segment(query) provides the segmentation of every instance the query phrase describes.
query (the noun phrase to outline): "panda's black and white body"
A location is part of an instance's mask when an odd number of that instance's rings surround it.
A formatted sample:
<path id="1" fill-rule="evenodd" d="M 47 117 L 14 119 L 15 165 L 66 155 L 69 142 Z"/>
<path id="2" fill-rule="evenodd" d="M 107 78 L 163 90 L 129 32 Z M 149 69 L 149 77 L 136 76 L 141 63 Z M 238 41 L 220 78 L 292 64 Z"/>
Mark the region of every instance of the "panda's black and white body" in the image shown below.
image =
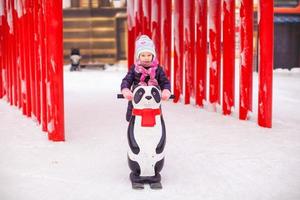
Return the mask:
<path id="1" fill-rule="evenodd" d="M 164 159 L 164 150 L 166 139 L 166 130 L 160 107 L 161 103 L 161 94 L 160 89 L 154 86 L 139 86 L 133 90 L 133 110 L 128 129 L 128 144 L 129 142 L 128 158 L 129 166 L 132 172 L 130 178 L 133 183 L 160 183 L 161 178 L 159 173 L 163 167 Z"/>

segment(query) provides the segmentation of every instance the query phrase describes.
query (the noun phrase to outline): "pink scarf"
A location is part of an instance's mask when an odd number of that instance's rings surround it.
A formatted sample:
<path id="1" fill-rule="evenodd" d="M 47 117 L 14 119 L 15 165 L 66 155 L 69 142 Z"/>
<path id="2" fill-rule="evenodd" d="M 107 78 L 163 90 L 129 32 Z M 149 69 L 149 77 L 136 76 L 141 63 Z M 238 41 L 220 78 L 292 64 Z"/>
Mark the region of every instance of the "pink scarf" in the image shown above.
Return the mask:
<path id="1" fill-rule="evenodd" d="M 149 66 L 146 67 L 150 67 L 148 69 L 144 68 L 147 66 L 143 66 L 143 64 L 138 60 L 135 64 L 135 71 L 142 74 L 140 78 L 140 81 L 139 85 L 147 86 L 147 83 L 145 81 L 146 76 L 149 75 L 150 77 L 149 82 L 148 80 L 148 85 L 157 86 L 158 84 L 157 80 L 155 79 L 156 71 L 157 67 L 158 69 L 158 61 L 155 57 Z"/>

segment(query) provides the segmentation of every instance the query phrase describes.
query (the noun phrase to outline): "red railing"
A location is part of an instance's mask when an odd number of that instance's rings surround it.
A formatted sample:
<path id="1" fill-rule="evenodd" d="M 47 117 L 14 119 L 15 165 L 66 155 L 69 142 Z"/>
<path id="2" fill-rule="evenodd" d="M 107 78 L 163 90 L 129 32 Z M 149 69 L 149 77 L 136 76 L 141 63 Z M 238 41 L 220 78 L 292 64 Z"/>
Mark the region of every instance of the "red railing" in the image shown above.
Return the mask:
<path id="1" fill-rule="evenodd" d="M 241 0 L 240 13 L 240 52 L 241 56 L 240 57 L 240 82 L 239 93 L 240 91 L 239 100 L 239 117 L 242 121 L 248 119 L 248 113 L 252 111 L 252 84 L 253 80 L 252 76 L 253 66 L 253 12 L 253 0 Z"/>
<path id="2" fill-rule="evenodd" d="M 173 77 L 174 93 L 176 97 L 174 101 L 178 102 L 180 95 L 186 104 L 190 103 L 191 98 L 195 98 L 195 104 L 201 106 L 205 100 L 214 105 L 222 103 L 223 114 L 230 114 L 234 105 L 234 48 L 233 35 L 235 14 L 234 12 L 234 0 L 213 1 L 199 0 L 195 2 L 178 0 L 174 0 L 174 26 L 171 32 L 171 0 L 164 1 L 158 0 L 128 0 L 128 64 L 134 63 L 134 42 L 136 37 L 142 34 L 147 34 L 154 40 L 157 48 L 157 54 L 169 78 Z M 37 122 L 41 123 L 43 130 L 48 132 L 49 139 L 55 141 L 64 141 L 63 71 L 62 56 L 62 4 L 61 0 L 48 1 L 44 0 L 30 0 L 24 1 L 0 0 L 0 98 L 5 97 L 10 104 L 19 107 L 24 115 L 35 118 Z M 272 81 L 273 59 L 273 0 L 260 1 L 259 18 L 259 41 L 260 49 L 258 57 L 259 62 L 259 82 L 258 125 L 265 127 L 272 127 Z M 240 10 L 240 35 L 241 43 L 240 90 L 239 107 L 240 119 L 248 119 L 248 115 L 252 108 L 252 70 L 253 58 L 252 54 L 253 42 L 253 4 L 252 0 L 242 0 Z M 174 66 L 172 71 L 171 62 L 171 52 L 174 52 Z M 223 35 L 221 29 L 221 20 L 222 12 L 224 17 L 223 24 Z M 174 37 L 174 50 L 170 47 Z M 207 42 L 209 42 L 209 53 L 207 57 Z M 223 38 L 223 50 L 221 46 L 221 38 Z M 205 66 L 208 59 L 210 66 Z M 209 18 L 209 25 L 205 24 Z M 208 69 L 209 75 L 205 76 Z M 223 69 L 223 76 L 220 75 Z"/>
<path id="3" fill-rule="evenodd" d="M 49 140 L 56 141 L 64 141 L 64 116 L 63 93 L 63 73 L 62 18 L 62 0 L 56 0 L 51 1 L 41 0 L 28 0 L 24 1 L 4 0 L 0 0 L 0 98 L 5 97 L 10 104 L 19 107 L 24 115 L 31 117 L 41 124 L 43 131 L 47 131 Z"/>
<path id="4" fill-rule="evenodd" d="M 260 1 L 259 6 L 260 4 L 260 9 L 258 21 L 259 21 L 259 81 L 259 93 L 258 98 L 259 96 L 258 105 L 258 125 L 265 127 L 272 127 L 272 84 L 273 78 L 272 74 L 273 70 L 273 28 L 274 30 L 273 19 L 274 12 L 273 9 L 273 1 L 269 0 L 270 1 Z"/>
<path id="5" fill-rule="evenodd" d="M 146 34 L 152 37 L 155 42 L 160 62 L 164 66 L 169 78 L 173 77 L 173 89 L 175 96 L 174 102 L 178 102 L 181 98 L 185 104 L 190 104 L 192 98 L 195 100 L 195 105 L 203 107 L 205 100 L 216 109 L 217 104 L 221 105 L 223 115 L 230 115 L 234 107 L 236 99 L 235 98 L 235 32 L 236 22 L 235 18 L 239 17 L 240 25 L 239 29 L 240 49 L 240 67 L 239 104 L 239 119 L 244 120 L 249 119 L 249 114 L 252 110 L 253 58 L 253 0 L 241 0 L 240 9 L 240 16 L 235 15 L 235 11 L 236 5 L 234 0 L 198 0 L 194 1 L 184 0 L 174 0 L 173 10 L 169 9 L 165 10 L 165 4 L 170 5 L 172 1 L 149 0 L 145 1 L 139 0 L 131 0 L 127 1 L 128 7 L 128 61 L 129 65 L 133 63 L 134 47 L 134 41 L 137 36 L 142 34 Z M 272 81 L 273 59 L 273 0 L 260 1 L 259 17 L 259 50 L 258 58 L 259 62 L 258 115 L 258 125 L 265 127 L 272 127 Z M 166 31 L 165 25 L 166 13 L 169 15 L 173 14 L 173 23 L 170 21 L 169 25 L 173 24 L 173 29 L 173 33 Z M 166 60 L 170 52 L 174 52 L 173 60 L 174 64 L 171 71 L 170 62 Z M 151 16 L 147 15 L 139 9 L 145 9 L 145 6 L 139 6 L 144 2 L 147 6 L 147 10 L 151 10 Z M 165 38 L 170 38 L 174 38 L 174 45 L 172 49 L 166 48 L 171 43 Z M 148 27 L 150 22 L 150 31 L 140 27 Z M 209 42 L 209 49 L 207 45 Z"/>
<path id="6" fill-rule="evenodd" d="M 206 100 L 207 96 L 206 88 L 207 82 L 207 76 L 206 78 L 207 70 L 207 39 L 206 41 L 207 35 L 207 5 L 208 1 L 206 0 L 200 0 L 196 2 L 196 49 L 195 54 L 197 55 L 196 64 L 196 82 L 195 95 L 196 95 L 195 99 L 196 105 L 202 107 L 205 100 Z"/>

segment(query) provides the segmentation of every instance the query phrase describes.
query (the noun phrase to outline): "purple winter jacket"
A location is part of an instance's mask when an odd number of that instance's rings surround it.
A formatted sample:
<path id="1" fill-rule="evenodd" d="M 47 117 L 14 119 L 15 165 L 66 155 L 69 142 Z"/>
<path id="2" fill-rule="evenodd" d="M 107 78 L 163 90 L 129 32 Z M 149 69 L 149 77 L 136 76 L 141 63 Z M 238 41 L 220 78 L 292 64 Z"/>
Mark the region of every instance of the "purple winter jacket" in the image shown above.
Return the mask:
<path id="1" fill-rule="evenodd" d="M 140 81 L 140 78 L 142 74 L 135 71 L 135 65 L 133 64 L 127 74 L 123 79 L 121 85 L 121 90 L 125 88 L 131 89 L 132 85 L 133 87 L 137 86 Z M 161 90 L 166 89 L 171 90 L 170 82 L 167 77 L 161 66 L 158 66 L 157 70 L 156 71 L 155 79 L 156 79 L 159 85 Z M 146 76 L 145 80 L 146 84 L 149 80 L 151 78 L 148 76 Z"/>

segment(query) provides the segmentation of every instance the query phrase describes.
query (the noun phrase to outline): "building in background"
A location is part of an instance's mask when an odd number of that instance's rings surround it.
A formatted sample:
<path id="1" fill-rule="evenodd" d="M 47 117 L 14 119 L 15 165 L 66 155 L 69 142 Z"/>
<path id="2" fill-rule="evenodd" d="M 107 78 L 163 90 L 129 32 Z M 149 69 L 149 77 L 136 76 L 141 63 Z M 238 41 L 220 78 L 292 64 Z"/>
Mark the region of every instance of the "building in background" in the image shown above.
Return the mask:
<path id="1" fill-rule="evenodd" d="M 64 36 L 64 63 L 69 65 L 69 55 L 70 49 L 76 48 L 80 50 L 82 56 L 81 65 L 93 65 L 102 66 L 107 63 L 112 64 L 121 59 L 126 59 L 126 49 L 127 39 L 126 32 L 126 1 L 94 0 L 64 0 L 63 4 L 64 10 L 64 30 L 63 28 Z"/>
<path id="2" fill-rule="evenodd" d="M 285 68 L 289 69 L 297 67 L 298 69 L 300 66 L 300 0 L 275 0 L 274 19 L 274 68 Z"/>

